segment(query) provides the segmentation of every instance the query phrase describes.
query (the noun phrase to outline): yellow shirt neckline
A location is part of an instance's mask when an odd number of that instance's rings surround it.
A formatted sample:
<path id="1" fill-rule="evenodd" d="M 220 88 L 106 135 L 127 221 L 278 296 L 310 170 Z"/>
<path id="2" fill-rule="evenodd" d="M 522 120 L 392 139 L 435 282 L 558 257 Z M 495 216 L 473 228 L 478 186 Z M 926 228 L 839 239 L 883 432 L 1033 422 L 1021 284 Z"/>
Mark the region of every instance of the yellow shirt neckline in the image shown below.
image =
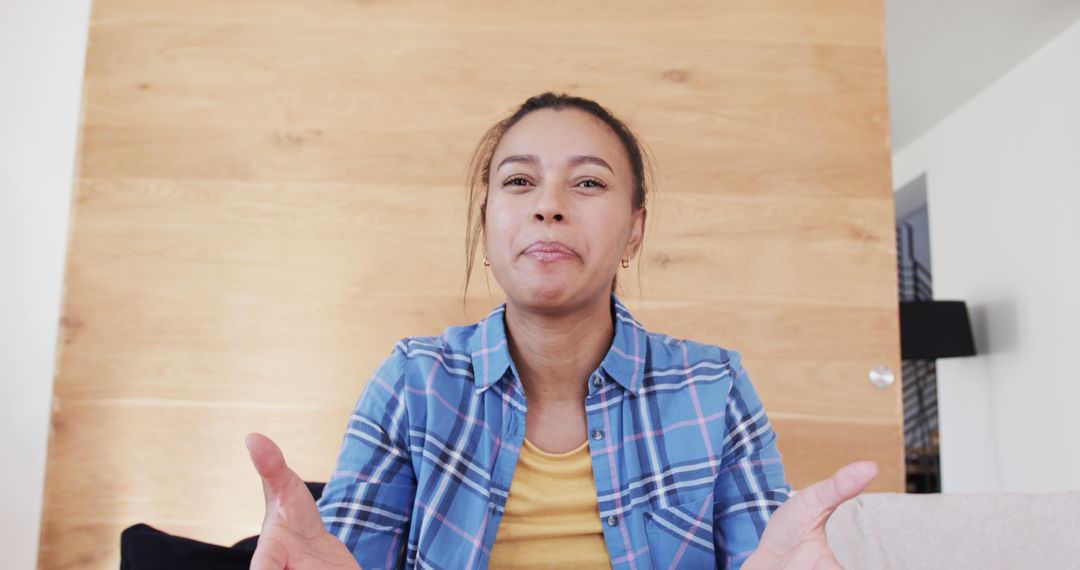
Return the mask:
<path id="1" fill-rule="evenodd" d="M 578 447 L 569 451 L 559 453 L 544 451 L 538 447 L 526 437 L 524 440 L 524 445 L 529 448 L 530 451 L 540 456 L 552 459 L 565 459 L 583 452 L 587 450 L 589 442 L 588 438 Z"/>

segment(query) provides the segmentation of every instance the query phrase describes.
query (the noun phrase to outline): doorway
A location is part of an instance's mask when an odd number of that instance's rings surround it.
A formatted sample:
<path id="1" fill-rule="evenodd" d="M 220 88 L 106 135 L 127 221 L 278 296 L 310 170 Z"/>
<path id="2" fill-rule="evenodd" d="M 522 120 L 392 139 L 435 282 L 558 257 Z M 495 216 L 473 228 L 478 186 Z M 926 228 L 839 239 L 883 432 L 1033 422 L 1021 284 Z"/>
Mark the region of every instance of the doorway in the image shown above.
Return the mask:
<path id="1" fill-rule="evenodd" d="M 917 360 L 903 359 L 902 364 L 902 383 L 904 423 L 906 491 L 910 493 L 938 493 L 941 489 L 936 367 L 934 360 Z M 929 234 L 929 217 L 926 196 L 927 175 L 923 174 L 895 192 L 899 301 L 933 301 L 933 288 Z"/>

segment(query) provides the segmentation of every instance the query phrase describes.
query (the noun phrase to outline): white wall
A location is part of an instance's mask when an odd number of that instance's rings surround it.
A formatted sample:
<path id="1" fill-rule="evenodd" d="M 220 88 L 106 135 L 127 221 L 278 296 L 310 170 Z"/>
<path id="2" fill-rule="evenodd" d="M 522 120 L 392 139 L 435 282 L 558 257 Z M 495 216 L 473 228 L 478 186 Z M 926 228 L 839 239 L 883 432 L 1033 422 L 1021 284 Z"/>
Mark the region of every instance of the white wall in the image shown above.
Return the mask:
<path id="1" fill-rule="evenodd" d="M 981 356 L 938 360 L 938 378 L 943 487 L 946 492 L 989 491 L 1052 491 L 1080 489 L 1080 364 L 1071 359 L 1080 354 L 1080 21 L 1076 23 L 892 157 L 895 188 L 926 172 L 935 298 L 967 300 Z"/>
<path id="2" fill-rule="evenodd" d="M 1047 40 L 1059 34 L 1080 16 L 1080 1 L 1070 0 L 885 0 L 885 23 L 892 141 L 895 148 L 903 148 L 1045 44 Z"/>
<path id="3" fill-rule="evenodd" d="M 69 221 L 84 60 L 90 7 L 90 0 L 3 0 L 0 4 L 0 435 L 0 548 L 3 568 L 20 569 L 36 567 L 47 440 L 63 273 Z"/>

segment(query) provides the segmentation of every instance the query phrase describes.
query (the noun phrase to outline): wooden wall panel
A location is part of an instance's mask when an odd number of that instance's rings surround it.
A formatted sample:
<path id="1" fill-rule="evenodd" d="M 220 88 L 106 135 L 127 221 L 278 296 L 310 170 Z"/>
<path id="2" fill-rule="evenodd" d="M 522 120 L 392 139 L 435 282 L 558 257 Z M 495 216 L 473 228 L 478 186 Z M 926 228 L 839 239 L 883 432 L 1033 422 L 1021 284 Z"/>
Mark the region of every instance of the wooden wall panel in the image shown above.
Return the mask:
<path id="1" fill-rule="evenodd" d="M 311 481 L 329 477 L 350 409 L 369 375 L 401 336 L 439 333 L 446 325 L 475 321 L 501 300 L 497 285 L 478 270 L 465 308 L 461 307 L 465 169 L 472 147 L 487 127 L 529 96 L 548 89 L 592 96 L 626 118 L 656 157 L 660 187 L 652 198 L 643 260 L 622 276 L 622 297 L 648 328 L 739 349 L 776 425 L 791 480 L 799 487 L 856 458 L 875 458 L 883 468 L 876 490 L 902 490 L 902 434 L 898 389 L 871 389 L 865 374 L 879 362 L 900 370 L 881 0 L 752 0 L 619 3 L 458 1 L 454 2 L 317 0 L 98 0 L 94 5 L 86 69 L 78 180 L 73 211 L 47 477 L 41 568 L 116 568 L 119 531 L 137 521 L 211 542 L 229 543 L 259 531 L 261 489 L 241 443 L 244 433 L 257 430 L 275 436 L 300 474 Z"/>

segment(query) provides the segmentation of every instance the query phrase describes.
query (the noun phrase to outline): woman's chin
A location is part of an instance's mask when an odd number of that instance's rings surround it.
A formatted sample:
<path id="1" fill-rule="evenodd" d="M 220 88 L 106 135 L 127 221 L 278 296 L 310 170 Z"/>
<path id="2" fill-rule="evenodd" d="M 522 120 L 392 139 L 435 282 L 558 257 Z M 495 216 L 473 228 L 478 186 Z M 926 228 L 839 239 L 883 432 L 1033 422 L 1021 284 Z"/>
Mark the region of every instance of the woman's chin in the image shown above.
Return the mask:
<path id="1" fill-rule="evenodd" d="M 550 306 L 559 306 L 565 304 L 569 297 L 571 297 L 569 288 L 565 284 L 557 283 L 544 283 L 531 285 L 527 290 L 527 300 L 531 305 Z"/>
<path id="2" fill-rule="evenodd" d="M 547 312 L 558 312 L 574 309 L 585 302 L 585 293 L 578 284 L 568 283 L 561 280 L 545 280 L 529 283 L 517 288 L 517 294 L 512 296 L 514 301 L 535 310 Z"/>

